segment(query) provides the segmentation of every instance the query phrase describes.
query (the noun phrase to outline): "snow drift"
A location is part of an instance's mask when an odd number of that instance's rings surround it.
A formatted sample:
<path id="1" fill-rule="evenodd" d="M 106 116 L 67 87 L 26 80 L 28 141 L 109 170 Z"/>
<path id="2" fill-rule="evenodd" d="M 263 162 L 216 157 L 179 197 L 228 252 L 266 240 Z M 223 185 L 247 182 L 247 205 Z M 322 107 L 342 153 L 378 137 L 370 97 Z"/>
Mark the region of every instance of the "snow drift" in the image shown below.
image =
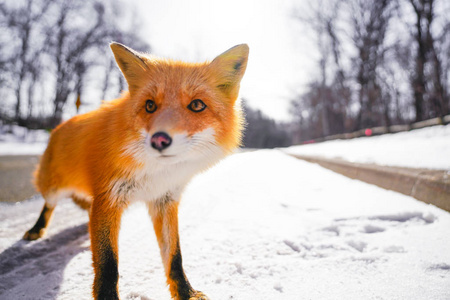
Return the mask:
<path id="1" fill-rule="evenodd" d="M 321 143 L 289 147 L 284 150 L 288 153 L 317 156 L 328 158 L 340 158 L 351 162 L 364 163 L 374 163 L 380 165 L 403 167 L 450 170 L 450 124 L 447 125 L 437 126 L 392 134 L 387 134 L 379 136 L 357 138 L 349 140 L 334 140 Z"/>

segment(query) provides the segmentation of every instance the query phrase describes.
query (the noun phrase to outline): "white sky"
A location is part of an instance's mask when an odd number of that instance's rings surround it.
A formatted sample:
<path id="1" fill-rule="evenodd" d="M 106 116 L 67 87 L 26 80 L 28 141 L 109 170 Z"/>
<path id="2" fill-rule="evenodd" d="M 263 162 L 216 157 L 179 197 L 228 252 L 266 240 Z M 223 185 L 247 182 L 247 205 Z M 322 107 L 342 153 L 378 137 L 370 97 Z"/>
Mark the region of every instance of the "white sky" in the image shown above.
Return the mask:
<path id="1" fill-rule="evenodd" d="M 315 65 L 314 45 L 310 39 L 305 38 L 301 25 L 292 18 L 293 8 L 298 6 L 303 1 L 247 0 L 237 0 L 217 1 L 195 0 L 185 1 L 181 0 L 161 1 L 135 0 L 138 11 L 141 15 L 142 21 L 140 32 L 152 47 L 154 55 L 191 61 L 200 61 L 211 60 L 219 54 L 237 44 L 246 43 L 251 47 L 247 71 L 241 85 L 241 97 L 247 99 L 251 106 L 260 109 L 267 115 L 278 120 L 288 120 L 289 103 L 297 91 L 302 89 L 312 75 L 310 71 Z"/>

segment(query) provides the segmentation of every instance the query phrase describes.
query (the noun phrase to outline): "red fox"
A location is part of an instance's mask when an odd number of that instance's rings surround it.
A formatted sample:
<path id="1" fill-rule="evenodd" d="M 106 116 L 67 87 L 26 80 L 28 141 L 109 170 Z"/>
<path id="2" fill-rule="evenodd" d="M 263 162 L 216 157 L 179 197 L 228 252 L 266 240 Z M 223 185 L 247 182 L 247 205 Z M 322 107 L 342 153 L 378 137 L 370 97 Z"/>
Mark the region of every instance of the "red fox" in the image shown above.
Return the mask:
<path id="1" fill-rule="evenodd" d="M 243 124 L 243 117 L 237 100 L 241 81 L 247 66 L 249 47 L 245 44 L 233 47 L 210 62 L 200 63 L 190 63 L 156 58 L 133 50 L 118 43 L 111 43 L 111 48 L 117 63 L 128 84 L 129 91 L 123 93 L 122 97 L 103 104 L 99 109 L 74 117 L 55 128 L 35 174 L 35 184 L 46 202 L 36 223 L 23 237 L 27 240 L 33 240 L 43 237 L 59 198 L 71 197 L 79 206 L 89 211 L 89 228 L 94 271 L 93 295 L 95 299 L 119 299 L 118 286 L 118 236 L 122 213 L 131 202 L 145 200 L 154 227 L 171 295 L 175 299 L 209 299 L 203 293 L 192 288 L 183 270 L 178 231 L 178 205 L 184 188 L 194 175 L 210 167 L 239 146 Z"/>

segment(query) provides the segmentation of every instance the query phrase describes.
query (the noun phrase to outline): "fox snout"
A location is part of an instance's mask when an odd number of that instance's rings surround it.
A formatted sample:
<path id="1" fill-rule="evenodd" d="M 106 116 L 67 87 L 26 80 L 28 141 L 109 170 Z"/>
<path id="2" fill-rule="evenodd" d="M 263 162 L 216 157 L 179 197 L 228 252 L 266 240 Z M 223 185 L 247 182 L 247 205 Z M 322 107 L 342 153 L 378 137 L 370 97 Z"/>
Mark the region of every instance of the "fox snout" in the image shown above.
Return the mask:
<path id="1" fill-rule="evenodd" d="M 171 145 L 172 141 L 172 139 L 169 135 L 164 132 L 158 132 L 152 135 L 150 142 L 152 147 L 152 148 L 157 149 L 155 150 L 161 151 L 167 148 Z"/>

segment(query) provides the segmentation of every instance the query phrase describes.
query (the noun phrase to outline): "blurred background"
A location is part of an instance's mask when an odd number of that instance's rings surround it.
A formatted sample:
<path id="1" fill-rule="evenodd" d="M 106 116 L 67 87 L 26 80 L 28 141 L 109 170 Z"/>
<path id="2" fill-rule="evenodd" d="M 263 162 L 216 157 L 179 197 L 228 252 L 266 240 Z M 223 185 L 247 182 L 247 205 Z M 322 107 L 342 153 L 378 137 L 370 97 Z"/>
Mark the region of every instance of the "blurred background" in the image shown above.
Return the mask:
<path id="1" fill-rule="evenodd" d="M 51 129 L 63 120 L 99 107 L 101 101 L 115 99 L 127 85 L 115 63 L 108 43 L 116 41 L 138 50 L 160 56 L 191 61 L 211 60 L 220 53 L 239 43 L 248 43 L 251 50 L 247 72 L 242 83 L 241 93 L 248 123 L 244 141 L 245 147 L 258 148 L 288 146 L 339 134 L 383 126 L 402 125 L 449 115 L 450 13 L 450 0 L 378 0 L 278 1 L 272 0 L 230 1 L 82 0 L 3 0 L 0 5 L 0 123 L 3 127 L 14 124 L 31 129 Z"/>

